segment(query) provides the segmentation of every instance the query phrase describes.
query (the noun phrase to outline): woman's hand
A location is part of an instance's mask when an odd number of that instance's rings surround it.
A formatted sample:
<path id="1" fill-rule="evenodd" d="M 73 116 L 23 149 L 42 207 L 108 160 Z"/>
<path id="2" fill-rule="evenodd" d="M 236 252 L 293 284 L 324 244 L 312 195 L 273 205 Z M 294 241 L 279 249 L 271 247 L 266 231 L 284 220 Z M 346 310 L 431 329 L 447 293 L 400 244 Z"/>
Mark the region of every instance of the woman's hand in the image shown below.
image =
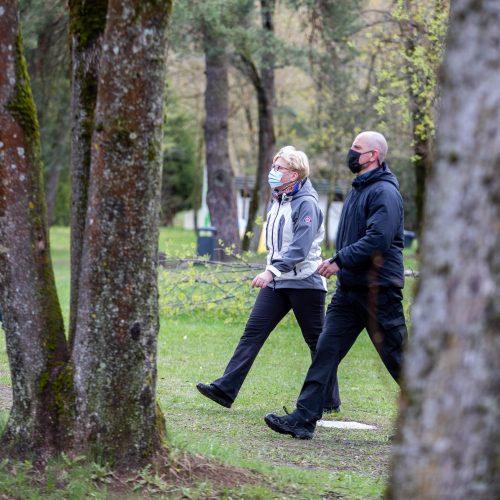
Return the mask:
<path id="1" fill-rule="evenodd" d="M 264 288 L 273 280 L 274 276 L 271 272 L 267 270 L 257 275 L 253 280 L 251 286 L 254 288 Z"/>

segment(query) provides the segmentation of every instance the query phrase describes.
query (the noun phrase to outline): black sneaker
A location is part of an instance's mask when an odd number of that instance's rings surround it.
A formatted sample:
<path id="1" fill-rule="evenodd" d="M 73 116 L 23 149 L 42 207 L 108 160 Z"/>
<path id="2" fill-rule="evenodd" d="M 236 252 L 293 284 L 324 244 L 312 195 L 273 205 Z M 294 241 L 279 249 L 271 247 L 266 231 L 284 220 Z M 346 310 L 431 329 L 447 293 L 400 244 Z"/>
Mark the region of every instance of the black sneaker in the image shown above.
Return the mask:
<path id="1" fill-rule="evenodd" d="M 265 416 L 265 423 L 274 431 L 282 434 L 286 434 L 298 439 L 312 439 L 314 431 L 309 430 L 298 422 L 290 415 L 280 416 L 270 413 Z"/>
<path id="2" fill-rule="evenodd" d="M 213 385 L 209 384 L 198 383 L 196 386 L 198 390 L 201 394 L 217 403 L 222 406 L 228 408 L 232 406 L 233 401 L 222 391 Z"/>
<path id="3" fill-rule="evenodd" d="M 340 406 L 328 406 L 323 408 L 323 414 L 336 414 L 340 412 Z"/>

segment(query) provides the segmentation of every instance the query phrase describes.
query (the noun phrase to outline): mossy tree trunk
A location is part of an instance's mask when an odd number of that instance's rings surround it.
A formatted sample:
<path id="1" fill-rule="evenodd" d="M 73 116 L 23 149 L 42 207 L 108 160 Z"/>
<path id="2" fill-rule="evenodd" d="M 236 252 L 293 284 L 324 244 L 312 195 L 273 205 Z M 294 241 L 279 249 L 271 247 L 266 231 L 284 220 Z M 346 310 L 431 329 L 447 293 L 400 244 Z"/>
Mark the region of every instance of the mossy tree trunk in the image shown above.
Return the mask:
<path id="1" fill-rule="evenodd" d="M 497 401 L 500 390 L 500 226 L 500 129 L 498 125 L 500 48 L 497 29 L 500 24 L 500 4 L 495 1 L 456 0 L 452 4 L 450 30 L 443 72 L 442 98 L 437 138 L 437 163 L 428 184 L 425 212 L 426 224 L 423 233 L 421 283 L 413 310 L 413 331 L 406 360 L 399 441 L 395 446 L 391 498 L 460 499 L 500 499 L 500 406 Z"/>
<path id="2" fill-rule="evenodd" d="M 72 67 L 72 136 L 71 159 L 71 283 L 69 340 L 71 346 L 74 338 L 81 266 L 81 256 L 86 217 L 91 155 L 91 143 L 97 95 L 99 64 L 101 56 L 103 34 L 105 29 L 108 0 L 99 0 L 92 2 L 85 0 L 69 0 L 69 21 Z"/>
<path id="3" fill-rule="evenodd" d="M 228 138 L 228 115 L 229 111 L 228 88 L 228 57 L 224 38 L 218 35 L 209 24 L 205 24 L 203 30 L 203 37 L 205 57 L 206 88 L 205 93 L 205 108 L 206 114 L 204 130 L 208 187 L 207 192 L 207 204 L 209 208 L 212 225 L 217 228 L 217 237 L 222 240 L 226 247 L 234 246 L 234 251 L 239 253 L 240 245 L 234 176 L 229 157 Z M 217 258 L 222 259 L 225 255 L 220 251 Z"/>
<path id="4" fill-rule="evenodd" d="M 166 27 L 171 4 L 164 0 L 110 0 L 100 62 L 99 82 L 93 132 L 86 221 L 84 232 L 73 357 L 77 403 L 76 442 L 84 449 L 106 454 L 118 463 L 130 465 L 148 458 L 160 445 L 164 427 L 156 403 L 156 361 L 158 328 L 157 253 L 165 67 Z"/>
<path id="5" fill-rule="evenodd" d="M 68 355 L 61 311 L 57 296 L 50 254 L 38 123 L 23 52 L 16 0 L 2 2 L 0 20 L 0 300 L 12 381 L 13 403 L 6 429 L 1 439 L 2 453 L 14 456 L 25 456 L 36 450 L 39 455 L 51 454 L 54 450 L 63 449 L 68 442 L 68 421 L 72 418 L 71 377 L 65 372 Z"/>
<path id="6" fill-rule="evenodd" d="M 270 167 L 275 151 L 274 114 L 275 86 L 274 69 L 275 59 L 272 42 L 274 35 L 274 24 L 273 20 L 275 7 L 275 0 L 261 0 L 261 18 L 262 28 L 265 35 L 263 42 L 263 52 L 260 65 L 261 69 L 260 74 L 253 62 L 243 56 L 244 71 L 252 83 L 256 91 L 258 110 L 258 121 L 259 127 L 258 136 L 259 146 L 256 179 L 249 208 L 248 220 L 242 245 L 244 250 L 257 251 L 262 231 L 262 226 L 256 224 L 256 218 L 260 215 L 265 221 L 271 192 L 267 180 Z M 252 237 L 247 236 L 251 233 Z"/>
<path id="7" fill-rule="evenodd" d="M 100 82 L 74 81 L 76 95 L 74 111 L 81 114 L 75 122 L 77 168 L 88 169 L 72 178 L 78 184 L 80 208 L 74 219 L 81 242 L 74 335 L 68 349 L 50 259 L 38 126 L 23 54 L 18 24 L 17 1 L 3 2 L 0 13 L 0 299 L 13 385 L 13 406 L 2 442 L 4 455 L 26 457 L 53 454 L 66 449 L 101 457 L 117 466 L 133 467 L 147 460 L 161 445 L 165 424 L 156 400 L 156 354 L 158 327 L 157 252 L 165 66 L 166 27 L 171 8 L 170 0 L 110 0 L 98 72 L 78 74 Z M 80 31 L 75 42 L 80 44 L 89 31 Z M 81 21 L 72 11 L 72 22 L 82 29 Z M 78 10 L 83 4 L 72 3 L 71 7 Z M 84 106 L 95 101 L 95 108 Z M 73 69 L 82 70 L 77 61 Z"/>

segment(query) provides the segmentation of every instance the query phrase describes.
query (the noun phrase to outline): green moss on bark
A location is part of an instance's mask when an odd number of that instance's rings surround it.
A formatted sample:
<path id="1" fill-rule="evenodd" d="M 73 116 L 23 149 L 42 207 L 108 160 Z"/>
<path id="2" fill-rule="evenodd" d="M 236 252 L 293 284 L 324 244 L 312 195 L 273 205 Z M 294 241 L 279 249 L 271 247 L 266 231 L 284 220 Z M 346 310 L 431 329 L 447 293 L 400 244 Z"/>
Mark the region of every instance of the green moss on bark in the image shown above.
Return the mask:
<path id="1" fill-rule="evenodd" d="M 166 422 L 165 417 L 161 408 L 158 401 L 156 401 L 156 430 L 158 434 L 160 440 L 160 444 L 165 444 L 167 436 L 166 429 Z"/>
<path id="2" fill-rule="evenodd" d="M 72 425 L 74 417 L 74 370 L 72 364 L 67 364 L 58 371 L 52 383 L 54 399 L 53 404 L 58 417 L 60 427 L 63 428 L 69 429 Z"/>
<path id="3" fill-rule="evenodd" d="M 55 414 L 59 417 L 63 417 L 73 405 L 71 403 L 74 392 L 74 368 L 68 363 L 59 362 L 47 370 L 43 372 L 39 379 L 38 384 L 39 392 L 43 393 L 50 390 L 51 394 L 49 403 L 51 412 L 55 411 Z"/>
<path id="4" fill-rule="evenodd" d="M 104 31 L 106 23 L 106 18 L 108 6 L 108 0 L 96 0 L 92 2 L 84 0 L 69 0 L 70 20 L 70 33 L 77 38 L 80 50 L 84 50 L 91 46 Z"/>
<path id="5" fill-rule="evenodd" d="M 36 253 L 35 257 L 43 274 L 42 280 L 45 285 L 39 301 L 47 306 L 43 309 L 45 314 L 44 323 L 47 328 L 47 344 L 53 344 L 51 353 L 59 352 L 61 346 L 58 342 L 59 334 L 64 331 L 62 315 L 58 301 L 51 261 L 46 218 L 46 206 L 44 194 L 39 126 L 36 109 L 31 90 L 30 81 L 23 49 L 23 42 L 21 33 L 19 31 L 16 41 L 16 81 L 12 98 L 8 103 L 7 108 L 18 122 L 24 133 L 27 146 L 26 156 L 34 168 L 32 177 L 34 181 L 30 202 L 28 206 L 33 227 L 35 231 L 36 242 L 33 242 L 33 249 Z"/>
<path id="6" fill-rule="evenodd" d="M 30 80 L 23 52 L 23 43 L 22 36 L 19 32 L 16 42 L 16 82 L 13 97 L 7 105 L 7 108 L 19 122 L 28 139 L 28 143 L 32 144 L 38 154 L 40 150 L 40 144 L 39 127 L 35 105 L 30 86 Z"/>
<path id="7" fill-rule="evenodd" d="M 71 443 L 70 436 L 72 436 L 75 414 L 74 370 L 72 365 L 68 363 L 59 362 L 50 366 L 40 377 L 38 382 L 38 386 L 40 397 L 45 406 L 44 410 L 49 419 L 43 419 L 45 429 L 39 429 L 40 433 L 49 433 L 54 437 L 57 442 L 55 444 L 57 449 L 63 450 L 69 447 Z M 53 428 L 49 430 L 48 426 Z"/>
<path id="8" fill-rule="evenodd" d="M 160 9 L 164 11 L 169 18 L 171 13 L 173 2 L 172 0 L 149 0 L 149 2 L 138 2 L 136 8 L 134 15 L 134 21 L 138 19 L 143 17 L 146 12 L 150 13 L 155 10 Z"/>

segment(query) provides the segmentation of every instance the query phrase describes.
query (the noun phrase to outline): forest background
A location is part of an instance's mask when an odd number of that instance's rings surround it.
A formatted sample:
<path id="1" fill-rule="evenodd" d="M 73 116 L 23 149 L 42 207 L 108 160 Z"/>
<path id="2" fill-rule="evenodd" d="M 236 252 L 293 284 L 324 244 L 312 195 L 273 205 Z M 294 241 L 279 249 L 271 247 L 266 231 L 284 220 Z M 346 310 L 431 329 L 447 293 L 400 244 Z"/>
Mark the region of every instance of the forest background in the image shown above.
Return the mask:
<path id="1" fill-rule="evenodd" d="M 448 11 L 448 1 L 428 0 L 416 3 L 403 0 L 285 1 L 212 0 L 204 2 L 182 0 L 175 3 L 168 38 L 166 117 L 163 161 L 162 224 L 171 226 L 178 211 L 200 207 L 204 167 L 206 163 L 205 140 L 207 131 L 205 93 L 207 83 L 205 73 L 216 50 L 223 54 L 227 72 L 227 117 L 216 117 L 227 122 L 227 156 L 229 175 L 259 179 L 270 165 L 270 156 L 283 145 L 291 144 L 306 151 L 310 158 L 313 182 L 326 181 L 331 187 L 327 203 L 333 202 L 335 186 L 350 177 L 344 164 L 345 156 L 355 134 L 364 129 L 376 129 L 387 136 L 390 147 L 389 164 L 399 178 L 405 203 L 406 229 L 419 230 L 426 173 L 429 169 L 434 131 L 435 109 L 438 96 L 436 77 L 442 54 Z M 43 149 L 49 222 L 55 225 L 68 225 L 70 218 L 70 57 L 68 39 L 68 10 L 65 0 L 21 0 L 20 7 L 26 57 L 39 119 Z M 256 181 L 255 195 L 264 206 L 267 187 Z M 221 196 L 234 197 L 233 184 Z M 252 222 L 262 214 L 256 206 Z M 212 213 L 212 223 L 218 223 L 217 215 Z M 211 37 L 211 46 L 207 46 L 207 31 Z M 236 243 L 227 235 L 226 244 Z M 226 145 L 217 146 L 223 153 Z"/>

